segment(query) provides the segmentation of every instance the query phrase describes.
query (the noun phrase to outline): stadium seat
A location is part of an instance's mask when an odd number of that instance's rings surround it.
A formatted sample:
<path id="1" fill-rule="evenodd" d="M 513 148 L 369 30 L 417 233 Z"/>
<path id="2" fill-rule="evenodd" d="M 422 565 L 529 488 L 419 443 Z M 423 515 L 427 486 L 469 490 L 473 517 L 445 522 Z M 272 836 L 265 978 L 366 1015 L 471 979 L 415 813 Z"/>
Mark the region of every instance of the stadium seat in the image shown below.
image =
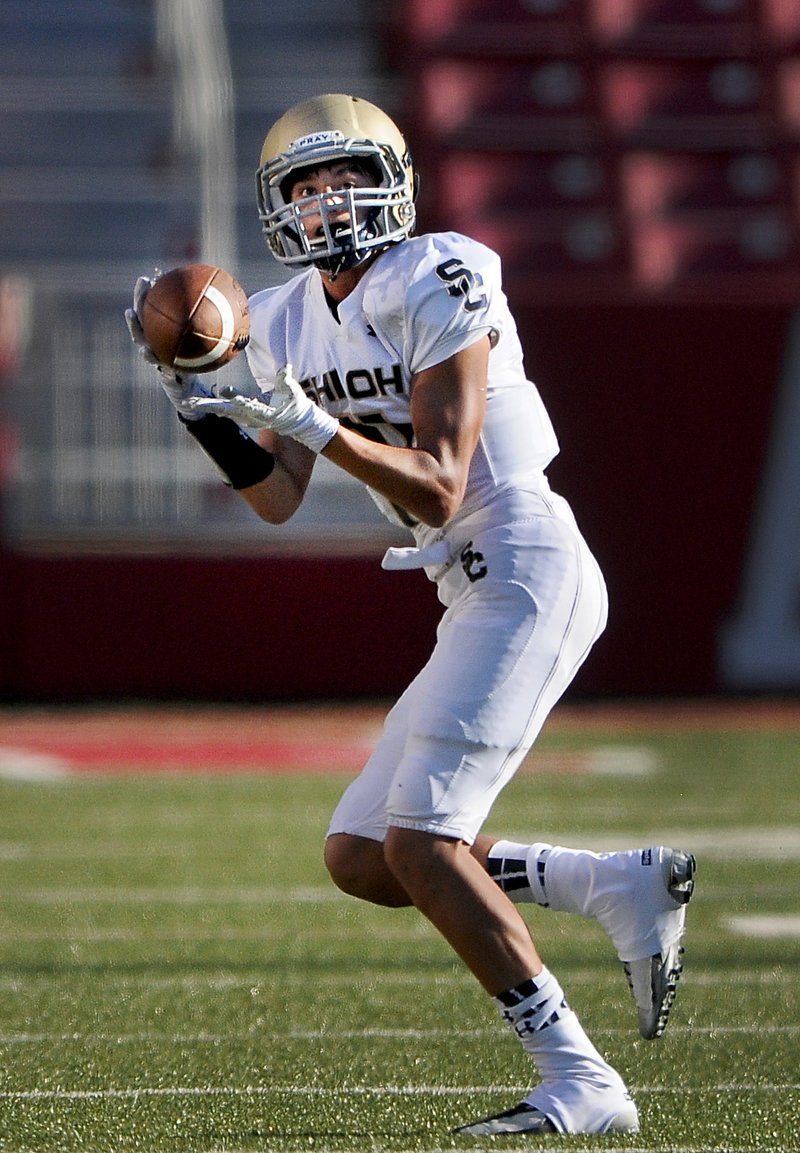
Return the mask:
<path id="1" fill-rule="evenodd" d="M 612 213 L 603 208 L 568 211 L 564 210 L 530 211 L 523 222 L 508 214 L 483 217 L 474 221 L 470 233 L 476 239 L 497 251 L 502 256 L 506 278 L 522 273 L 529 280 L 556 274 L 585 278 L 596 274 L 598 270 L 620 274 L 627 270 L 627 262 L 622 236 Z"/>
<path id="2" fill-rule="evenodd" d="M 691 287 L 706 298 L 724 299 L 729 302 L 738 295 L 743 302 L 755 292 L 760 302 L 785 294 L 797 296 L 800 291 L 800 238 L 796 221 L 786 210 L 773 210 L 685 214 L 673 219 L 646 219 L 633 222 L 630 229 L 634 281 L 645 291 L 659 291 Z"/>
<path id="3" fill-rule="evenodd" d="M 418 79 L 413 117 L 422 146 L 498 150 L 518 150 L 557 149 L 579 151 L 591 148 L 595 137 L 594 87 L 590 72 L 577 60 L 559 59 L 534 61 L 510 66 L 499 63 L 468 63 L 451 60 L 434 60 L 421 69 Z"/>
<path id="4" fill-rule="evenodd" d="M 626 212 L 634 216 L 673 215 L 684 212 L 756 206 L 788 207 L 791 200 L 791 174 L 788 166 L 775 154 L 764 152 L 750 152 L 715 155 L 683 154 L 674 155 L 635 152 L 625 155 L 620 164 L 620 188 Z"/>
<path id="5" fill-rule="evenodd" d="M 781 54 L 800 53 L 800 7 L 795 0 L 762 0 L 761 36 L 764 44 L 769 51 Z"/>
<path id="6" fill-rule="evenodd" d="M 594 45 L 603 51 L 624 56 L 658 56 L 665 57 L 744 56 L 754 52 L 757 34 L 757 0 L 617 0 L 591 0 L 591 28 Z"/>
<path id="7" fill-rule="evenodd" d="M 388 45 L 397 62 L 401 56 L 413 67 L 417 55 L 451 55 L 473 57 L 516 57 L 522 55 L 564 55 L 577 51 L 585 36 L 585 0 L 409 0 L 396 6 Z"/>
<path id="8" fill-rule="evenodd" d="M 437 162 L 435 176 L 443 223 L 456 220 L 460 229 L 469 232 L 475 221 L 514 214 L 516 220 L 545 211 L 604 206 L 611 198 L 608 162 L 599 154 L 583 153 L 555 153 L 549 154 L 464 152 L 452 151 L 443 154 Z"/>
<path id="9" fill-rule="evenodd" d="M 787 59 L 776 68 L 777 80 L 777 115 L 783 128 L 789 136 L 791 144 L 796 148 L 800 145 L 800 59 Z"/>
<path id="10" fill-rule="evenodd" d="M 773 136 L 767 89 L 761 69 L 752 61 L 719 59 L 711 61 L 674 62 L 656 61 L 613 61 L 602 70 L 599 81 L 603 116 L 609 134 L 625 147 L 691 150 L 699 152 L 763 147 Z"/>

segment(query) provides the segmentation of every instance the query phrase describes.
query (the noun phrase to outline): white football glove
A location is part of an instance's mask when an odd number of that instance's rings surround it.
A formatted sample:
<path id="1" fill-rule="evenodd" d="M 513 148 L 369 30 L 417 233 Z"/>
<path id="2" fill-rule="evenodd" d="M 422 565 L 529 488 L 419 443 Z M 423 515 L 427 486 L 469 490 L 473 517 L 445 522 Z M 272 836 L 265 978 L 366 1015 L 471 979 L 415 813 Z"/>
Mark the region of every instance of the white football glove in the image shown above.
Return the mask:
<path id="1" fill-rule="evenodd" d="M 186 402 L 187 408 L 199 415 L 212 414 L 229 417 L 241 426 L 256 429 L 264 428 L 292 438 L 317 453 L 322 451 L 339 429 L 339 422 L 308 398 L 292 374 L 292 366 L 288 365 L 277 372 L 273 390 L 259 398 L 246 397 L 229 387 L 220 390 L 220 395 L 211 398 L 191 397 Z"/>
<path id="2" fill-rule="evenodd" d="M 132 339 L 142 360 L 159 371 L 163 389 L 169 399 L 178 412 L 186 419 L 193 420 L 199 419 L 203 414 L 186 408 L 186 402 L 193 397 L 209 397 L 213 395 L 209 387 L 196 375 L 183 374 L 176 372 L 174 368 L 160 362 L 146 340 L 139 317 L 140 308 L 145 297 L 155 280 L 141 275 L 136 281 L 133 297 L 133 308 L 125 309 L 125 320 Z"/>

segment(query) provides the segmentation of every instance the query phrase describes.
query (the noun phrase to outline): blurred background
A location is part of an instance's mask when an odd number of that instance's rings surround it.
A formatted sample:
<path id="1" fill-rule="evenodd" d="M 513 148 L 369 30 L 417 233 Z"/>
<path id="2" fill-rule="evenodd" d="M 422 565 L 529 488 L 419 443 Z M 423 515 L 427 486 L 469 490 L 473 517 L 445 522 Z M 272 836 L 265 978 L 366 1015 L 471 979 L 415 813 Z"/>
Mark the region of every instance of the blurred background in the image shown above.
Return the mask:
<path id="1" fill-rule="evenodd" d="M 611 620 L 571 696 L 800 695 L 800 3 L 790 0 L 309 0 L 300 5 L 227 0 L 4 0 L 0 18 L 0 699 L 13 702 L 135 698 L 280 700 L 388 696 L 400 690 L 428 655 L 440 609 L 422 574 L 383 573 L 378 562 L 387 544 L 403 544 L 356 485 L 321 462 L 308 505 L 296 522 L 279 530 L 258 523 L 184 435 L 157 383 L 136 361 L 123 320 L 136 276 L 195 260 L 223 264 L 252 292 L 286 278 L 260 238 L 253 180 L 263 137 L 285 107 L 321 91 L 348 91 L 384 106 L 405 132 L 422 178 L 419 231 L 444 228 L 465 232 L 499 250 L 527 361 L 555 422 L 563 449 L 550 471 L 552 486 L 568 497 L 607 575 Z"/>

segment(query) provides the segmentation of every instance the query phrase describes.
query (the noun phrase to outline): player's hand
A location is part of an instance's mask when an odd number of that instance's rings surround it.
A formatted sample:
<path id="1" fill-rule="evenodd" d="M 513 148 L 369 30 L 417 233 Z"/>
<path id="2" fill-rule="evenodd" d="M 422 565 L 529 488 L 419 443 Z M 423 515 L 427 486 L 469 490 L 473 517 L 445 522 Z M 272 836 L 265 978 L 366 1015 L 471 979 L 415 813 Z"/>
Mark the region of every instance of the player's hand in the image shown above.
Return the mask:
<path id="1" fill-rule="evenodd" d="M 274 389 L 258 398 L 247 397 L 228 387 L 221 389 L 218 397 L 193 399 L 187 402 L 193 411 L 203 415 L 210 413 L 230 417 L 243 427 L 271 430 L 283 436 L 291 437 L 315 452 L 320 453 L 338 431 L 339 422 L 309 399 L 293 376 L 291 364 L 277 372 Z"/>
<path id="2" fill-rule="evenodd" d="M 125 320 L 132 340 L 142 360 L 159 372 L 162 386 L 168 398 L 179 413 L 187 419 L 198 419 L 202 414 L 186 408 L 186 402 L 193 397 L 207 397 L 212 395 L 207 385 L 196 375 L 178 373 L 171 366 L 161 363 L 156 355 L 147 343 L 139 317 L 143 300 L 155 280 L 141 275 L 136 281 L 133 297 L 133 307 L 125 310 Z"/>

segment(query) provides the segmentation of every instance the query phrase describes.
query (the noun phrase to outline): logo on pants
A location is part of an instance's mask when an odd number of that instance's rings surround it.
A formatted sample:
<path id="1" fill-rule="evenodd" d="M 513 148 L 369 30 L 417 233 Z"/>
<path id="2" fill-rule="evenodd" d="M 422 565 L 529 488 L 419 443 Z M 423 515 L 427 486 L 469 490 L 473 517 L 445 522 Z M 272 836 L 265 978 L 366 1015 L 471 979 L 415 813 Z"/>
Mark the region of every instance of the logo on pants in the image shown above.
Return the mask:
<path id="1" fill-rule="evenodd" d="M 473 549 L 473 542 L 469 540 L 460 553 L 460 561 L 463 569 L 469 581 L 473 583 L 485 577 L 488 572 L 488 568 L 485 562 L 484 554 Z"/>

